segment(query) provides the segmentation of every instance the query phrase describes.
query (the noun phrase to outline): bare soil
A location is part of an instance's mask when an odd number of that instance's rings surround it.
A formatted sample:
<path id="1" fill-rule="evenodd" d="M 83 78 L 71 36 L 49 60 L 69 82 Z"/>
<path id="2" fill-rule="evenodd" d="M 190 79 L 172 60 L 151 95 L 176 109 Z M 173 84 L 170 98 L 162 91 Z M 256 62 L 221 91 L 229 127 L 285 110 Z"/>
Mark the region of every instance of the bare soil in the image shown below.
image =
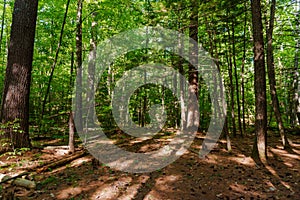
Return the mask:
<path id="1" fill-rule="evenodd" d="M 139 174 L 133 174 L 117 171 L 95 161 L 91 155 L 81 157 L 63 166 L 40 173 L 36 173 L 37 169 L 46 164 L 68 156 L 66 151 L 62 149 L 34 149 L 19 155 L 3 155 L 0 159 L 0 173 L 12 175 L 25 171 L 32 171 L 32 175 L 26 178 L 34 180 L 37 184 L 37 189 L 30 190 L 2 183 L 2 193 L 9 189 L 20 199 L 34 199 L 38 200 L 71 199 L 130 200 L 162 200 L 237 199 L 300 199 L 300 136 L 289 135 L 293 148 L 287 151 L 283 149 L 278 136 L 268 136 L 268 166 L 259 166 L 250 158 L 254 136 L 232 138 L 232 145 L 233 149 L 231 153 L 227 153 L 225 141 L 220 140 L 212 152 L 204 159 L 200 159 L 197 153 L 202 142 L 200 132 L 189 151 L 173 163 L 162 169 L 151 173 Z M 152 150 L 158 148 L 164 144 L 167 137 L 161 137 L 132 145 L 129 141 L 133 138 L 122 138 L 121 146 L 130 149 L 143 149 Z M 46 145 L 57 145 L 59 141 L 44 141 Z"/>

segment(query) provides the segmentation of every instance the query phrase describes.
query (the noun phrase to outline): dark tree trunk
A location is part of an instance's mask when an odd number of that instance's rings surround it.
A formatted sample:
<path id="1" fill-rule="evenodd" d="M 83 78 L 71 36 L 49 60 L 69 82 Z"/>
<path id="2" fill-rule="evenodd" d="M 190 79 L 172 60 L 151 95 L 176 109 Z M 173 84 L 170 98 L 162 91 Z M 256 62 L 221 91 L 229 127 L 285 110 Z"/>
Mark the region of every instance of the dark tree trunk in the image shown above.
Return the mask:
<path id="1" fill-rule="evenodd" d="M 277 94 L 276 87 L 275 71 L 274 67 L 273 46 L 272 42 L 273 36 L 273 31 L 275 15 L 276 4 L 276 0 L 272 0 L 269 27 L 267 31 L 267 65 L 269 81 L 270 86 L 270 90 L 273 108 L 278 126 L 282 142 L 284 148 L 287 148 L 289 145 L 285 132 L 284 127 L 281 116 Z"/>
<path id="2" fill-rule="evenodd" d="M 236 130 L 235 117 L 235 113 L 234 106 L 235 108 L 234 97 L 234 89 L 232 67 L 233 69 L 232 59 L 232 55 L 230 43 L 231 43 L 231 37 L 230 28 L 227 20 L 226 25 L 227 23 L 228 36 L 228 40 L 229 42 L 228 46 L 229 56 L 228 55 L 226 56 L 228 65 L 228 71 L 230 84 L 230 101 L 231 117 L 232 129 L 232 133 L 235 138 L 236 135 Z M 228 13 L 227 16 L 228 17 L 229 17 Z"/>
<path id="3" fill-rule="evenodd" d="M 77 19 L 76 38 L 76 46 L 77 66 L 77 70 L 76 89 L 76 99 L 75 118 L 76 128 L 80 133 L 83 129 L 82 112 L 82 10 L 83 4 L 82 0 L 78 0 L 77 15 Z"/>
<path id="4" fill-rule="evenodd" d="M 299 57 L 300 39 L 297 39 L 296 42 L 296 47 L 294 61 L 293 79 L 292 86 L 292 102 L 290 108 L 291 106 L 291 123 L 293 127 L 298 126 L 300 123 L 300 107 L 299 89 L 298 90 L 299 84 L 299 61 Z M 296 4 L 298 11 L 296 14 L 296 19 L 300 20 L 299 19 L 300 15 L 300 4 L 298 1 Z M 296 28 L 298 36 L 300 36 L 299 29 L 300 29 L 300 25 L 299 21 L 297 21 L 296 22 Z"/>
<path id="5" fill-rule="evenodd" d="M 32 65 L 33 58 L 34 42 L 36 23 L 38 3 L 38 0 L 16 0 L 14 6 L 14 10 L 13 14 L 9 48 L 4 89 L 1 110 L 1 120 L 4 125 L 10 122 L 14 124 L 19 123 L 19 127 L 16 130 L 11 127 L 7 127 L 6 131 L 6 135 L 12 143 L 12 148 L 30 147 L 29 132 L 29 101 L 31 77 Z"/>
<path id="6" fill-rule="evenodd" d="M 198 1 L 194 0 L 191 1 L 192 7 L 190 20 L 189 31 L 189 37 L 193 39 L 193 40 L 197 42 L 194 44 L 190 44 L 190 54 L 189 73 L 189 85 L 188 90 L 189 94 L 194 94 L 197 98 L 198 100 L 198 72 L 196 67 L 194 67 L 198 65 Z M 188 102 L 187 128 L 194 127 L 199 128 L 199 113 L 194 101 L 193 103 L 191 97 Z"/>
<path id="7" fill-rule="evenodd" d="M 266 164 L 267 158 L 267 115 L 266 92 L 266 75 L 265 68 L 264 49 L 263 32 L 263 28 L 261 14 L 261 0 L 254 0 L 251 2 L 252 18 L 253 29 L 254 51 L 254 73 L 255 89 L 255 109 L 256 113 L 255 116 L 255 131 L 256 135 L 252 155 L 256 161 L 260 161 Z"/>
<path id="8" fill-rule="evenodd" d="M 70 2 L 70 0 L 68 0 L 67 4 L 66 5 L 66 10 L 64 16 L 62 25 L 61 29 L 60 36 L 58 44 L 56 51 L 55 56 L 53 63 L 51 67 L 51 74 L 50 74 L 48 82 L 46 91 L 43 102 L 42 107 L 42 118 L 43 118 L 46 106 L 48 96 L 49 96 L 51 86 L 52 78 L 53 80 L 54 71 L 56 67 L 57 62 L 59 53 L 61 46 L 63 37 L 64 29 L 66 23 L 67 13 L 68 15 L 68 10 Z"/>
<path id="9" fill-rule="evenodd" d="M 244 10 L 245 14 L 244 21 L 244 30 L 243 47 L 243 51 L 242 68 L 242 77 L 241 83 L 242 107 L 242 111 L 243 127 L 243 131 L 246 135 L 246 129 L 245 112 L 245 70 L 246 52 L 246 42 L 247 38 L 246 35 L 247 17 L 247 4 L 245 1 L 244 6 Z"/>
<path id="10" fill-rule="evenodd" d="M 236 57 L 235 40 L 235 31 L 234 27 L 235 25 L 236 24 L 232 23 L 232 43 L 233 51 L 232 49 L 233 57 L 234 70 L 235 82 L 236 98 L 237 102 L 238 118 L 238 125 L 240 134 L 243 135 L 243 133 L 241 121 L 241 117 L 240 100 L 239 88 L 238 79 L 237 70 Z"/>
<path id="11" fill-rule="evenodd" d="M 6 9 L 6 0 L 4 0 L 3 5 L 3 9 L 1 22 L 1 26 L 0 41 L 0 54 L 1 56 L 2 43 L 4 28 L 5 17 Z"/>

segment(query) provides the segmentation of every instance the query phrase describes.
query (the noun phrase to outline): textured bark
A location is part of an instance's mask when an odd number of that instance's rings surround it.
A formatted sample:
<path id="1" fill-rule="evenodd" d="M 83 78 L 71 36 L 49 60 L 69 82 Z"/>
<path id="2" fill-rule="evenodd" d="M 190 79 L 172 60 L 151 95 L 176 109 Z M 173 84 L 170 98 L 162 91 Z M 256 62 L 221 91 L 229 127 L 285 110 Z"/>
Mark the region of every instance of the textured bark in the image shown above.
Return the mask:
<path id="1" fill-rule="evenodd" d="M 30 147 L 29 132 L 29 99 L 32 67 L 34 44 L 38 2 L 37 0 L 15 0 L 10 39 L 6 72 L 1 111 L 1 120 L 3 124 L 12 123 L 16 126 L 15 122 L 19 123 L 19 127 L 16 129 L 12 127 L 7 127 L 5 136 L 12 142 L 12 148 Z"/>
<path id="2" fill-rule="evenodd" d="M 275 73 L 274 64 L 273 45 L 272 41 L 273 37 L 273 31 L 275 15 L 276 4 L 276 0 L 272 0 L 271 11 L 270 16 L 269 27 L 267 31 L 267 64 L 268 74 L 272 104 L 273 108 L 278 126 L 280 134 L 284 148 L 287 148 L 289 145 L 285 132 L 280 111 L 278 98 L 277 95 L 276 84 Z"/>
<path id="3" fill-rule="evenodd" d="M 263 32 L 263 28 L 261 14 L 261 0 L 254 0 L 251 2 L 252 18 L 253 29 L 254 51 L 254 64 L 255 96 L 255 112 L 256 110 L 255 119 L 255 133 L 256 135 L 252 154 L 253 158 L 257 161 L 261 161 L 263 163 L 267 162 L 267 110 L 266 97 L 266 75 L 265 68 L 264 49 Z"/>

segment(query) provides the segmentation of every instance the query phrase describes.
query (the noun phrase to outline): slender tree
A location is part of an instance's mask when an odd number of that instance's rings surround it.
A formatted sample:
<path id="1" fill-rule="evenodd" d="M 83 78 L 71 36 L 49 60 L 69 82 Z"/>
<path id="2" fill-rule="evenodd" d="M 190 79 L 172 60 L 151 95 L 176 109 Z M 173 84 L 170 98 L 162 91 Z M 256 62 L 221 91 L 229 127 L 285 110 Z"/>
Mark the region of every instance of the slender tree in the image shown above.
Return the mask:
<path id="1" fill-rule="evenodd" d="M 189 36 L 196 42 L 195 44 L 191 44 L 190 48 L 190 52 L 189 75 L 189 85 L 188 90 L 189 94 L 194 94 L 197 98 L 198 100 L 198 72 L 195 66 L 199 65 L 198 64 L 198 1 L 194 0 L 191 0 L 191 13 L 189 29 Z M 187 123 L 187 127 L 195 127 L 199 128 L 199 114 L 196 107 L 195 102 L 191 102 L 191 99 L 189 99 L 188 106 Z"/>
<path id="2" fill-rule="evenodd" d="M 59 54 L 61 47 L 62 41 L 63 39 L 64 29 L 66 22 L 70 0 L 68 0 L 66 5 L 66 9 L 65 12 L 61 29 L 60 34 L 60 36 L 58 44 L 56 51 L 55 56 L 53 63 L 51 67 L 51 71 L 48 82 L 46 91 L 43 102 L 42 107 L 42 119 L 45 111 L 48 95 L 49 97 L 49 94 L 54 73 L 57 63 Z"/>
<path id="3" fill-rule="evenodd" d="M 279 107 L 279 103 L 277 95 L 276 85 L 275 72 L 274 65 L 273 44 L 272 42 L 273 38 L 273 31 L 275 15 L 276 4 L 276 0 L 272 0 L 270 16 L 269 27 L 267 30 L 267 64 L 268 74 L 272 104 L 273 108 L 278 126 L 282 142 L 284 148 L 287 148 L 289 145 L 285 132 L 284 128 Z"/>
<path id="4" fill-rule="evenodd" d="M 0 54 L 1 56 L 1 51 L 2 43 L 4 28 L 5 17 L 6 9 L 6 0 L 4 0 L 3 5 L 3 9 L 1 22 L 1 26 L 0 39 Z"/>
<path id="5" fill-rule="evenodd" d="M 38 0 L 16 0 L 14 4 L 14 10 L 12 18 L 12 22 L 10 39 L 5 80 L 1 111 L 1 120 L 3 124 L 11 123 L 15 124 L 18 123 L 17 130 L 11 126 L 7 127 L 5 136 L 9 138 L 12 144 L 12 148 L 31 147 L 29 136 L 29 99 L 32 67 L 34 44 L 38 4 Z"/>
<path id="6" fill-rule="evenodd" d="M 253 158 L 257 161 L 261 161 L 263 163 L 267 162 L 267 110 L 266 95 L 266 78 L 265 65 L 264 50 L 263 29 L 261 13 L 261 0 L 252 0 L 251 3 L 252 19 L 253 29 L 254 51 L 254 70 L 255 92 L 255 133 L 256 135 L 252 153 Z"/>
<path id="7" fill-rule="evenodd" d="M 82 14 L 83 0 L 78 0 L 77 14 L 76 31 L 76 46 L 77 66 L 77 70 L 76 89 L 76 102 L 75 115 L 75 119 L 76 127 L 77 131 L 81 131 L 83 130 L 82 111 L 82 91 L 81 93 L 82 87 Z"/>

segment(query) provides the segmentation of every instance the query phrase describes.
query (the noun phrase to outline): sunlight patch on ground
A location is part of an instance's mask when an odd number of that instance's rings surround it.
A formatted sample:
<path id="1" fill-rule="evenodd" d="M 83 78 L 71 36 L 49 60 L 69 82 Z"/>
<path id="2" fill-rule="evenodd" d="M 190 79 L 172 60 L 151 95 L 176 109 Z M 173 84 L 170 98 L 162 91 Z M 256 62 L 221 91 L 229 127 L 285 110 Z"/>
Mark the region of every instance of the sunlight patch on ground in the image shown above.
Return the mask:
<path id="1" fill-rule="evenodd" d="M 246 157 L 246 156 L 242 154 L 239 154 L 235 157 L 230 157 L 230 161 L 231 160 L 240 164 L 245 165 L 250 167 L 254 167 L 256 165 L 254 161 L 251 157 Z"/>
<path id="2" fill-rule="evenodd" d="M 93 159 L 90 157 L 84 157 L 77 159 L 71 162 L 70 165 L 71 167 L 75 167 L 76 166 L 77 167 L 83 164 L 91 161 Z"/>
<path id="3" fill-rule="evenodd" d="M 259 197 L 257 196 L 261 197 L 258 199 L 262 198 L 265 199 L 266 197 L 266 196 L 261 194 L 257 192 L 251 191 L 252 192 L 248 191 L 247 192 L 247 187 L 244 185 L 236 183 L 230 185 L 231 190 L 235 191 L 236 193 L 240 195 L 244 194 L 248 194 L 251 193 L 251 196 L 254 196 Z"/>
<path id="4" fill-rule="evenodd" d="M 265 166 L 268 171 L 274 176 L 278 179 L 283 186 L 288 189 L 291 189 L 291 186 L 280 178 L 275 170 L 270 166 Z"/>
<path id="5" fill-rule="evenodd" d="M 103 200 L 114 199 L 118 199 L 118 198 L 125 190 L 132 181 L 132 178 L 130 177 L 122 177 L 110 184 L 105 184 L 96 190 L 96 192 L 92 195 L 91 199 L 99 199 Z"/>

